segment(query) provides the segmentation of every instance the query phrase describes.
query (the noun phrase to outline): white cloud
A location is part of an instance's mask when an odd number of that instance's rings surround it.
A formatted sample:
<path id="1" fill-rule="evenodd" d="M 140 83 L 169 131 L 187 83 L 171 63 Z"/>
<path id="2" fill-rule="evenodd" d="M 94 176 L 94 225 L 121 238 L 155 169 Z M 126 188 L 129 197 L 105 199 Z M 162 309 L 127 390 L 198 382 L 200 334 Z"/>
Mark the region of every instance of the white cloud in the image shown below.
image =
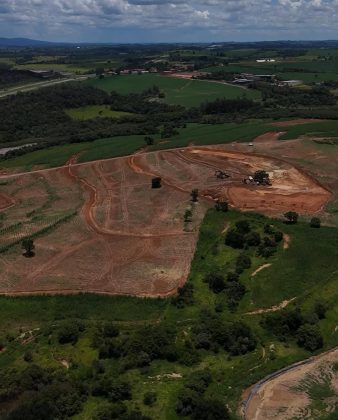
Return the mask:
<path id="1" fill-rule="evenodd" d="M 9 34 L 26 35 L 26 34 L 43 36 L 43 31 L 55 39 L 59 39 L 65 34 L 78 32 L 85 39 L 87 27 L 94 28 L 99 32 L 122 30 L 138 31 L 139 35 L 143 31 L 158 30 L 167 31 L 167 36 L 179 34 L 182 28 L 192 28 L 194 34 L 201 33 L 198 40 L 202 40 L 206 33 L 219 34 L 219 39 L 235 39 L 239 33 L 242 38 L 250 40 L 252 37 L 267 36 L 274 38 L 279 34 L 283 34 L 301 37 L 305 34 L 311 35 L 315 31 L 333 34 L 337 25 L 338 0 L 0 0 L 0 35 L 5 36 Z"/>

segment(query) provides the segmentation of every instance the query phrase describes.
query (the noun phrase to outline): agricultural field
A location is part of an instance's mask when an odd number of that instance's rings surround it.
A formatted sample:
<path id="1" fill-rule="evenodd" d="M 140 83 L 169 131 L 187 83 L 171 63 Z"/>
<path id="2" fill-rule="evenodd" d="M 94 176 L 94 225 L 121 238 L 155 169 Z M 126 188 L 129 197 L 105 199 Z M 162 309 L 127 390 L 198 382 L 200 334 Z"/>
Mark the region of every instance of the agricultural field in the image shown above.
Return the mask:
<path id="1" fill-rule="evenodd" d="M 211 101 L 220 98 L 224 98 L 231 99 L 244 97 L 258 100 L 260 96 L 259 92 L 244 89 L 234 86 L 218 84 L 202 81 L 181 79 L 151 74 L 147 75 L 128 75 L 107 77 L 103 79 L 96 79 L 85 82 L 92 86 L 110 92 L 115 91 L 121 94 L 139 93 L 156 85 L 165 95 L 164 101 L 173 105 L 180 105 L 188 107 L 196 106 L 206 101 Z"/>

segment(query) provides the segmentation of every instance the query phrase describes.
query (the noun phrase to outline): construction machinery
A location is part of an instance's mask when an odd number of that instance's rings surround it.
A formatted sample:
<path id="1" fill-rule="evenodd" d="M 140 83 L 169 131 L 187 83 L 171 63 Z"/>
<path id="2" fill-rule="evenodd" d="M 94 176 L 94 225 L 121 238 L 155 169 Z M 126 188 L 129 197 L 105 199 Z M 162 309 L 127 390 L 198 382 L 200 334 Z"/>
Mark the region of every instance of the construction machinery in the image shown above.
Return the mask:
<path id="1" fill-rule="evenodd" d="M 216 178 L 221 179 L 226 179 L 230 177 L 230 175 L 229 175 L 225 172 L 221 170 L 216 170 L 215 173 Z"/>

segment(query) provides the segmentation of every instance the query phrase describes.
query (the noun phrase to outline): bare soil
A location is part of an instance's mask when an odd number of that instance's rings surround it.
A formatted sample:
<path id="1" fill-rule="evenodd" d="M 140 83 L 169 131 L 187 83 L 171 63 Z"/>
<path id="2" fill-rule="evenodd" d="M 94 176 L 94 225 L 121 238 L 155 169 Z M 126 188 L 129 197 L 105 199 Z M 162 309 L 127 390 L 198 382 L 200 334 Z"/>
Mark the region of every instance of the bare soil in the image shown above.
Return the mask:
<path id="1" fill-rule="evenodd" d="M 278 127 L 286 127 L 291 126 L 302 125 L 312 123 L 321 122 L 324 120 L 318 119 L 297 119 L 295 120 L 283 121 L 272 123 L 271 125 Z"/>
<path id="2" fill-rule="evenodd" d="M 332 365 L 338 361 L 338 348 L 333 350 L 312 358 L 307 363 L 292 367 L 279 375 L 268 380 L 260 385 L 251 388 L 251 392 L 256 389 L 246 406 L 246 414 L 245 418 L 248 420 L 263 420 L 272 418 L 278 420 L 289 420 L 297 418 L 302 418 L 315 419 L 320 414 L 311 408 L 311 400 L 306 390 L 302 388 L 301 384 L 304 379 L 309 380 L 315 380 L 319 385 L 323 380 L 323 376 L 330 379 L 330 383 L 333 389 L 337 392 L 338 376 L 338 372 L 332 369 Z M 331 408 L 334 408 L 338 401 L 338 397 L 334 397 L 334 401 L 329 400 L 321 402 L 327 406 L 325 414 L 329 413 Z M 247 390 L 243 395 L 244 400 L 247 400 L 250 390 Z"/>
<path id="3" fill-rule="evenodd" d="M 15 200 L 11 197 L 6 194 L 0 192 L 0 210 L 3 210 L 8 208 L 14 205 L 15 204 Z"/>
<path id="4" fill-rule="evenodd" d="M 3 187 L 2 200 L 8 206 L 12 203 L 6 219 L 8 224 L 23 223 L 17 230 L 9 230 L 1 238 L 1 243 L 6 244 L 46 227 L 61 215 L 77 209 L 78 215 L 68 223 L 35 240 L 36 256 L 30 259 L 24 258 L 16 248 L 0 257 L 0 293 L 12 295 L 29 294 L 93 292 L 98 293 L 156 297 L 174 294 L 186 281 L 195 249 L 199 227 L 206 211 L 219 198 L 228 200 L 233 207 L 243 210 L 255 210 L 270 215 L 277 215 L 288 210 L 295 210 L 302 214 L 319 212 L 332 194 L 311 176 L 282 160 L 259 154 L 246 153 L 234 150 L 231 146 L 199 147 L 192 146 L 184 149 L 145 153 L 77 165 L 75 155 L 65 167 L 7 177 L 12 181 Z M 260 169 L 268 170 L 272 181 L 272 187 L 250 186 L 243 184 L 243 178 Z M 192 222 L 187 232 L 184 225 L 184 213 L 191 205 L 191 191 L 195 188 L 199 190 L 199 202 L 194 206 Z M 162 177 L 162 189 L 151 189 L 151 179 L 155 176 Z M 222 180 L 216 178 L 215 171 L 219 169 L 229 173 L 230 178 Z M 36 211 L 37 218 L 30 222 L 27 213 Z M 54 191 L 50 205 L 50 191 Z"/>
<path id="5" fill-rule="evenodd" d="M 284 132 L 269 132 L 259 136 L 254 139 L 254 143 L 263 143 L 277 142 L 282 135 L 286 133 Z"/>

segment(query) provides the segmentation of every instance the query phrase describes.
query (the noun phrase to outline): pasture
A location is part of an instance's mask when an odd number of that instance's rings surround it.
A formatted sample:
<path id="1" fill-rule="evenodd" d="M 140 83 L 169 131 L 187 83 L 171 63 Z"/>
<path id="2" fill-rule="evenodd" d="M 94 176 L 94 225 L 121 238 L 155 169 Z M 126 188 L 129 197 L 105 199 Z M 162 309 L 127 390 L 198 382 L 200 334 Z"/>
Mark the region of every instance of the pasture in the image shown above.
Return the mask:
<path id="1" fill-rule="evenodd" d="M 94 87 L 110 92 L 115 91 L 121 94 L 139 93 L 156 85 L 165 95 L 164 101 L 173 105 L 181 105 L 187 107 L 197 106 L 202 103 L 208 101 L 212 101 L 218 98 L 223 98 L 232 99 L 244 97 L 259 100 L 260 96 L 259 92 L 228 85 L 203 81 L 182 79 L 154 74 L 146 74 L 142 75 L 124 75 L 108 77 L 101 79 L 94 79 L 85 82 Z"/>

